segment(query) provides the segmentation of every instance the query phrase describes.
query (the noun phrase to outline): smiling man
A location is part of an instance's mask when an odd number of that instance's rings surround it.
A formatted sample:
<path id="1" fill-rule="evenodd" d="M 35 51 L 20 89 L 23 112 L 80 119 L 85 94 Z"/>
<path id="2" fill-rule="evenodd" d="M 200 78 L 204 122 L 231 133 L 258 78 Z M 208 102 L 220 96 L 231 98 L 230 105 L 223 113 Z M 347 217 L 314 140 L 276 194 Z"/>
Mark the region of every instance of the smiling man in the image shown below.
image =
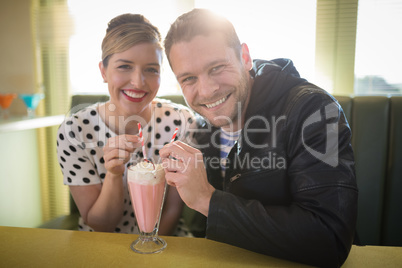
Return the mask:
<path id="1" fill-rule="evenodd" d="M 330 94 L 301 78 L 290 60 L 278 59 L 270 61 L 252 60 L 246 44 L 241 44 L 231 23 L 207 10 L 195 9 L 178 18 L 172 25 L 165 39 L 165 50 L 171 67 L 179 82 L 188 105 L 205 118 L 198 135 L 198 149 L 178 141 L 167 145 L 159 152 L 166 166 L 166 178 L 169 184 L 175 186 L 186 204 L 207 217 L 206 237 L 261 253 L 321 267 L 339 267 L 347 258 L 354 238 L 357 210 L 357 189 L 354 168 L 354 157 L 350 142 L 351 132 L 341 107 Z"/>
<path id="2" fill-rule="evenodd" d="M 238 125 L 234 126 L 232 123 L 242 119 L 245 114 L 238 114 L 238 105 L 246 108 L 250 94 L 249 88 L 252 84 L 253 80 L 247 75 L 246 71 L 250 70 L 252 66 L 252 62 L 246 44 L 241 45 L 241 50 L 244 63 L 239 60 L 240 55 L 239 52 L 227 46 L 224 36 L 218 33 L 214 33 L 209 36 L 198 35 L 188 42 L 180 42 L 171 47 L 169 58 L 171 59 L 170 63 L 179 82 L 188 103 L 193 109 L 206 118 L 208 118 L 214 126 L 221 127 L 230 131 L 237 130 Z M 206 55 L 195 59 L 194 55 Z M 198 86 L 204 90 L 197 90 Z"/>

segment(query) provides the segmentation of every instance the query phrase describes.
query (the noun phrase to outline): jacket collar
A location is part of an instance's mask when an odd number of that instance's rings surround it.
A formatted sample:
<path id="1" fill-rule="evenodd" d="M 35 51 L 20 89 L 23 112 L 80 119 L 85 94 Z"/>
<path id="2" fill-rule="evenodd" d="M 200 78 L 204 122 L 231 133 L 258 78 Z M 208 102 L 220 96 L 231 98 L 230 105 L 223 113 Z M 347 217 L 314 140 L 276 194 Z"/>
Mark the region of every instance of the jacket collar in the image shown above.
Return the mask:
<path id="1" fill-rule="evenodd" d="M 254 81 L 253 88 L 252 86 L 250 100 L 247 109 L 245 118 L 247 119 L 254 115 L 263 115 L 265 110 L 271 105 L 275 105 L 280 98 L 287 94 L 290 89 L 297 85 L 307 81 L 301 77 L 290 59 L 279 58 L 269 61 L 261 60 L 257 59 L 253 61 L 253 67 L 250 71 L 250 74 Z"/>

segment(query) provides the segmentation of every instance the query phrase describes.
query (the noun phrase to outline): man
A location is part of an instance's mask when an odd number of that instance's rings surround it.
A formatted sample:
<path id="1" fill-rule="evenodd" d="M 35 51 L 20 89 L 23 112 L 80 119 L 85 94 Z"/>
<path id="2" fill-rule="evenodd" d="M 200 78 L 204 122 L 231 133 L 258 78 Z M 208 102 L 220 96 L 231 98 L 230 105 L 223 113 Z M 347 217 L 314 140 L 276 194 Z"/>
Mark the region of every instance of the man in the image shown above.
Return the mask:
<path id="1" fill-rule="evenodd" d="M 350 144 L 351 132 L 342 110 L 334 98 L 323 90 L 301 78 L 290 60 L 280 59 L 272 61 L 252 60 L 246 44 L 241 44 L 231 23 L 206 10 L 196 9 L 177 18 L 166 36 L 165 49 L 170 65 L 181 87 L 187 104 L 207 120 L 197 139 L 202 152 L 184 143 L 175 142 L 165 146 L 160 152 L 166 166 L 166 179 L 170 185 L 176 186 L 181 197 L 188 206 L 207 216 L 206 237 L 261 253 L 321 267 L 340 267 L 347 257 L 353 240 L 357 213 L 357 189 L 355 176 L 353 151 Z"/>

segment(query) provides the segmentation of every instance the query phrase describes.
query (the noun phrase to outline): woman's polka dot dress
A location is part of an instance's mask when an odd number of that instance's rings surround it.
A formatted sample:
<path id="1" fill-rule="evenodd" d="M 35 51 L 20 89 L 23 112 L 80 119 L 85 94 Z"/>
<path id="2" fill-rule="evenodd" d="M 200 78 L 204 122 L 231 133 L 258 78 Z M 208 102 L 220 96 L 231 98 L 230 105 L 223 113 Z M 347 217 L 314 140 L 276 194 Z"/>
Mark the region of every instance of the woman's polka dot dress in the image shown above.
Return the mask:
<path id="1" fill-rule="evenodd" d="M 106 144 L 108 139 L 117 135 L 107 126 L 99 115 L 97 108 L 101 104 L 97 103 L 81 110 L 66 119 L 59 128 L 57 136 L 57 148 L 58 160 L 63 174 L 64 184 L 70 186 L 102 184 L 107 171 L 104 165 L 103 148 Z M 169 143 L 176 127 L 178 127 L 179 131 L 176 138 L 194 146 L 193 134 L 196 129 L 196 122 L 194 113 L 184 106 L 171 103 L 170 101 L 159 99 L 155 99 L 152 103 L 152 117 L 149 123 L 142 122 L 144 142 L 148 158 L 152 158 L 156 164 L 159 160 L 159 151 L 165 144 Z M 124 194 L 124 210 L 122 219 L 116 227 L 114 232 L 125 233 L 138 233 L 135 217 L 132 207 L 127 185 L 127 165 L 123 176 Z M 130 162 L 134 164 L 142 160 L 143 154 L 140 147 L 133 154 Z M 175 235 L 184 236 L 188 234 L 182 220 L 177 228 Z M 79 230 L 88 231 L 93 231 L 80 216 L 79 223 Z M 134 116 L 126 120 L 137 120 L 140 119 Z"/>

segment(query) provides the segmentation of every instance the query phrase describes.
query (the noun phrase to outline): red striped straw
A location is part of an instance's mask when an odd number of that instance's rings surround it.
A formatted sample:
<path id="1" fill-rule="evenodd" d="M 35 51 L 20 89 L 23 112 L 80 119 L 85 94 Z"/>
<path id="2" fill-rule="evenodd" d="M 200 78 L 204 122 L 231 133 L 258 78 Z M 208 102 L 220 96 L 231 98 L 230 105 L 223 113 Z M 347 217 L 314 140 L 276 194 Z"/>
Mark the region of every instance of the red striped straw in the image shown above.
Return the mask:
<path id="1" fill-rule="evenodd" d="M 173 142 L 175 140 L 178 130 L 177 126 L 173 134 L 172 138 L 170 142 Z"/>
<path id="2" fill-rule="evenodd" d="M 143 157 L 144 159 L 148 159 L 146 153 L 145 147 L 144 144 L 144 140 L 143 138 L 141 125 L 142 124 L 138 123 L 139 135 L 141 139 L 142 147 Z"/>

